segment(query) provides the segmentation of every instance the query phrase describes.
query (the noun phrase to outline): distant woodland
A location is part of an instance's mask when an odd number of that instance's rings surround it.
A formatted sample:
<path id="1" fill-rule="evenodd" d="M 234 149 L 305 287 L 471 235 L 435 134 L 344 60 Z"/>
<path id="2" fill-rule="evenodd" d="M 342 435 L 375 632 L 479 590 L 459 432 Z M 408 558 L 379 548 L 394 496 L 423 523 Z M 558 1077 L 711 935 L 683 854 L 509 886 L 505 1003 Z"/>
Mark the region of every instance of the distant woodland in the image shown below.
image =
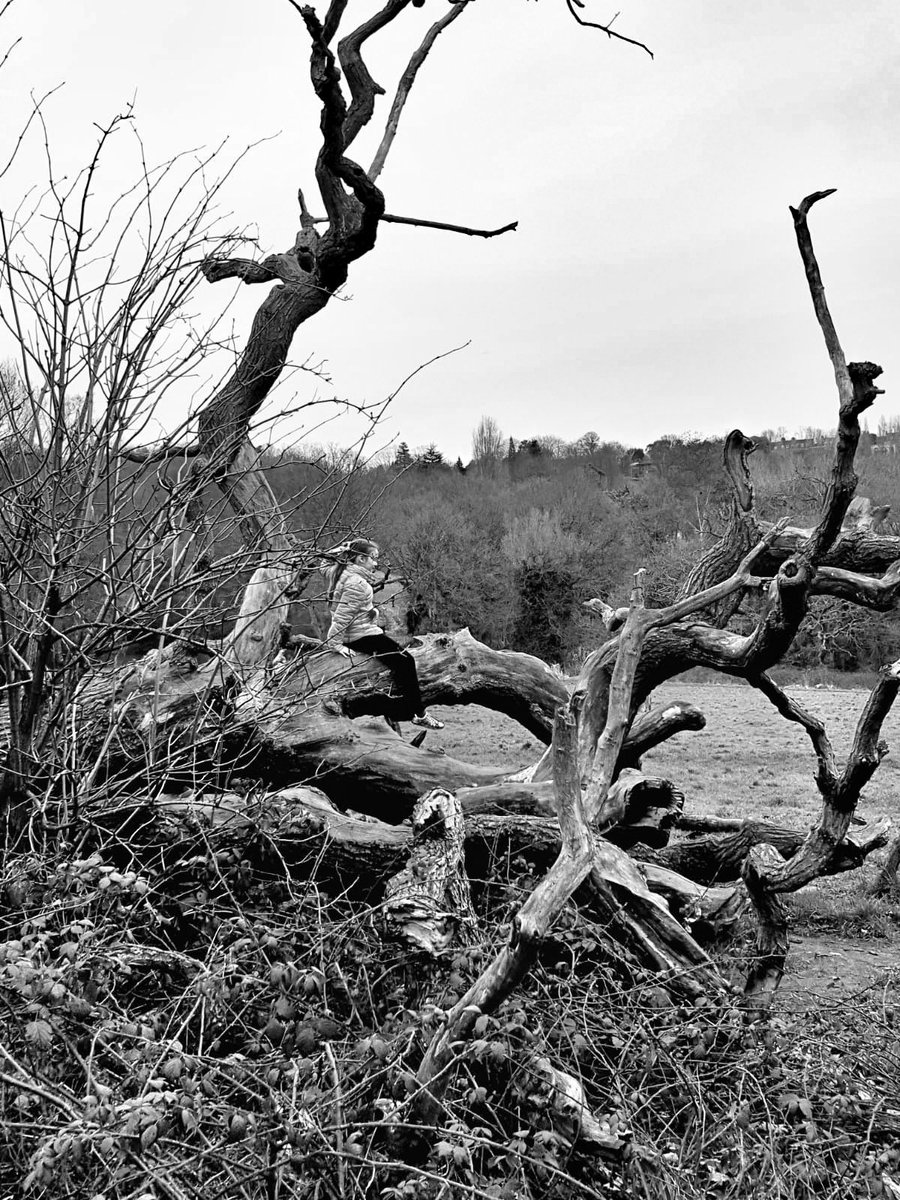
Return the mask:
<path id="1" fill-rule="evenodd" d="M 355 529 L 379 539 L 393 577 L 406 580 L 415 603 L 408 633 L 469 627 L 476 636 L 497 648 L 525 651 L 574 669 L 598 635 L 583 601 L 598 596 L 615 605 L 625 601 L 633 570 L 642 565 L 648 570 L 649 605 L 668 605 L 688 567 L 723 533 L 731 487 L 723 469 L 723 439 L 668 435 L 638 449 L 606 441 L 590 431 L 571 444 L 551 435 L 518 440 L 503 436 L 491 418 L 484 418 L 473 436 L 473 457 L 449 463 L 435 445 L 411 451 L 405 443 L 363 466 L 358 453 L 313 447 L 268 453 L 268 476 L 278 499 L 301 519 L 305 536 L 315 535 L 323 546 Z M 770 431 L 756 437 L 752 465 L 759 510 L 764 519 L 812 520 L 826 490 L 833 436 L 819 430 L 805 430 L 797 438 Z M 865 621 L 847 602 L 815 597 L 810 617 L 784 664 L 795 668 L 846 671 L 875 669 L 888 657 L 894 614 L 866 614 Z M 878 433 L 863 433 L 857 460 L 861 494 L 900 515 L 900 421 L 881 419 Z M 900 530 L 888 513 L 884 531 Z"/>

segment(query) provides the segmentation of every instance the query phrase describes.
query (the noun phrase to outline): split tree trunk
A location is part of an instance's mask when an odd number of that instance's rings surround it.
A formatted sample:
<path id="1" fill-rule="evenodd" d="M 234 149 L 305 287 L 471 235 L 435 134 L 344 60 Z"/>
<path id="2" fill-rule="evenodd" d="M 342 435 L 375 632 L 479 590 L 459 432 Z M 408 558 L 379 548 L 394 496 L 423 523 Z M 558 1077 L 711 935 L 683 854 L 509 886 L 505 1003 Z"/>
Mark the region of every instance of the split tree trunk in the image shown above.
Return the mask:
<path id="1" fill-rule="evenodd" d="M 757 820 L 746 820 L 737 831 L 701 838 L 681 840 L 655 852 L 638 847 L 635 852 L 639 858 L 665 866 L 700 884 L 712 885 L 727 883 L 741 878 L 745 861 L 753 848 L 765 844 L 772 846 L 780 856 L 779 861 L 791 860 L 806 844 L 810 834 L 775 826 Z M 868 855 L 886 844 L 891 824 L 890 820 L 882 818 L 869 824 L 848 831 L 822 859 L 817 872 L 826 876 L 856 869 L 862 865 Z"/>

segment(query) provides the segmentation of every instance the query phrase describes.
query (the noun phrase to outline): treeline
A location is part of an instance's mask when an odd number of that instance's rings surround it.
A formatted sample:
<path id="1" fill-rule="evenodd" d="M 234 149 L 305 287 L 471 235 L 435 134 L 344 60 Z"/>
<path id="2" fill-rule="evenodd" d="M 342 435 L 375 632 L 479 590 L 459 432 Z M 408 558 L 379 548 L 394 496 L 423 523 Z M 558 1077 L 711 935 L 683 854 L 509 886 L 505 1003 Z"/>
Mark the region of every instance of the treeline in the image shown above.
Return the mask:
<path id="1" fill-rule="evenodd" d="M 474 434 L 474 457 L 449 463 L 434 444 L 412 453 L 404 442 L 389 459 L 338 472 L 333 454 L 293 452 L 270 461 L 270 477 L 276 494 L 288 504 L 307 497 L 300 509 L 305 534 L 338 536 L 357 529 L 379 540 L 395 574 L 407 579 L 425 630 L 468 626 L 476 636 L 497 647 L 522 650 L 571 668 L 597 643 L 599 631 L 581 602 L 598 595 L 615 604 L 626 600 L 633 572 L 641 565 L 648 570 L 649 604 L 670 602 L 689 566 L 722 531 L 730 501 L 730 486 L 722 467 L 722 440 L 687 436 L 662 437 L 645 448 L 629 448 L 589 433 L 571 444 L 552 437 L 505 439 L 488 418 Z M 762 436 L 752 462 L 758 508 L 768 520 L 787 515 L 797 524 L 812 521 L 827 484 L 832 452 L 827 438 L 807 439 L 799 449 Z M 845 604 L 818 600 L 790 661 L 795 666 L 850 670 L 875 668 L 895 654 L 893 615 L 853 614 Z M 876 440 L 864 437 L 859 456 L 860 491 L 878 504 L 900 504 L 900 457 L 875 451 Z"/>
<path id="2" fill-rule="evenodd" d="M 723 530 L 732 493 L 722 465 L 722 439 L 669 435 L 642 447 L 626 447 L 589 431 L 571 443 L 550 435 L 509 438 L 487 417 L 473 433 L 471 457 L 448 462 L 436 444 L 412 450 L 402 441 L 391 453 L 371 456 L 365 444 L 351 448 L 304 446 L 267 452 L 263 460 L 273 489 L 298 540 L 326 549 L 352 532 L 377 538 L 394 577 L 406 579 L 421 631 L 467 627 L 492 646 L 526 651 L 573 669 L 598 641 L 599 631 L 582 604 L 597 595 L 616 605 L 626 601 L 634 570 L 646 567 L 649 604 L 671 602 L 686 571 Z M 0 516 L 6 532 L 4 581 L 25 588 L 23 614 L 41 601 L 41 573 L 52 560 L 65 602 L 54 620 L 70 641 L 74 630 L 95 630 L 100 651 L 112 640 L 140 648 L 157 643 L 162 626 L 190 636 L 221 636 L 230 626 L 236 599 L 258 558 L 220 492 L 211 486 L 204 498 L 206 517 L 191 549 L 203 569 L 187 589 L 176 582 L 181 552 L 169 561 L 159 550 L 160 532 L 176 538 L 175 483 L 183 464 L 144 468 L 111 460 L 96 438 L 87 438 L 77 412 L 65 426 L 74 450 L 55 471 L 10 403 L 0 427 Z M 819 430 L 801 438 L 762 435 L 752 461 L 758 508 L 764 518 L 811 523 L 828 484 L 831 440 Z M 871 669 L 896 656 L 895 617 L 866 613 L 836 602 L 817 600 L 788 661 L 797 666 L 842 670 Z M 900 430 L 887 426 L 862 437 L 857 462 L 861 494 L 900 513 Z M 301 630 L 320 634 L 325 611 L 320 580 L 297 605 L 293 618 Z M 120 613 L 113 625 L 97 616 L 110 610 Z M 109 563 L 114 563 L 121 582 L 113 587 Z M 58 559 L 57 544 L 68 548 L 65 563 Z"/>

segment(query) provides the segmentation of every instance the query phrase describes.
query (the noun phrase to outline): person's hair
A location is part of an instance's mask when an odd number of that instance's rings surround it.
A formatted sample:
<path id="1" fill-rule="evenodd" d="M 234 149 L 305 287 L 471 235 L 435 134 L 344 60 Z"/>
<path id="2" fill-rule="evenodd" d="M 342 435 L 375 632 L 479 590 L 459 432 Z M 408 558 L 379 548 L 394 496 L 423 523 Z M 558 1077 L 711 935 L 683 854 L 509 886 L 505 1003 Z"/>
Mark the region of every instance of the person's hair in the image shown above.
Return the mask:
<path id="1" fill-rule="evenodd" d="M 360 538 L 352 541 L 347 544 L 347 553 L 348 561 L 353 561 L 354 558 L 361 556 L 368 555 L 374 550 L 379 549 L 378 544 L 368 539 Z"/>
<path id="2" fill-rule="evenodd" d="M 378 544 L 368 539 L 362 538 L 357 538 L 333 548 L 330 554 L 337 556 L 337 562 L 326 571 L 327 590 L 326 597 L 328 604 L 332 602 L 337 584 L 347 566 L 354 562 L 356 558 L 368 555 L 374 550 L 378 549 Z"/>

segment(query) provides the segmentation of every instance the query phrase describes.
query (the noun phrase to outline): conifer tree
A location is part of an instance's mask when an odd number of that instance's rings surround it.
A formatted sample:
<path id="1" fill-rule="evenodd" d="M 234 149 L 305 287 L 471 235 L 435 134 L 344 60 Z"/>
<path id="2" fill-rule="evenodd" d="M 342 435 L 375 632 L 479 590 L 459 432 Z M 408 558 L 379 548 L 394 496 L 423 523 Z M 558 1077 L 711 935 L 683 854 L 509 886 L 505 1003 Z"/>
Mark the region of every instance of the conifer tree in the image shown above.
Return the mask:
<path id="1" fill-rule="evenodd" d="M 404 470 L 413 465 L 413 458 L 411 454 L 407 443 L 404 441 L 398 445 L 394 461 L 394 467 L 399 470 Z"/>
<path id="2" fill-rule="evenodd" d="M 419 460 L 420 466 L 424 469 L 429 469 L 446 465 L 443 456 L 441 452 L 434 443 L 430 443 L 426 448 Z"/>

